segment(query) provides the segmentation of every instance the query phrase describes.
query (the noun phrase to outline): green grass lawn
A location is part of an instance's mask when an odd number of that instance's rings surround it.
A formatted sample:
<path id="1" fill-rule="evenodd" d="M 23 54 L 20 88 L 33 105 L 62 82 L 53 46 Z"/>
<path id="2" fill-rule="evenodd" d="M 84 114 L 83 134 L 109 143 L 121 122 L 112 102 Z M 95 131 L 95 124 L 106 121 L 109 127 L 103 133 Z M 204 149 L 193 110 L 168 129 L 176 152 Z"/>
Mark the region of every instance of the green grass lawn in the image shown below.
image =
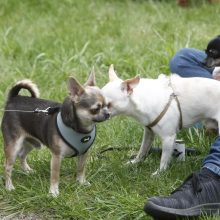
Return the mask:
<path id="1" fill-rule="evenodd" d="M 8 90 L 15 82 L 24 78 L 30 78 L 39 86 L 42 98 L 60 101 L 67 95 L 66 84 L 69 75 L 73 75 L 83 84 L 94 65 L 98 85 L 102 87 L 108 80 L 107 73 L 109 65 L 113 63 L 119 75 L 125 79 L 138 74 L 142 77 L 151 77 L 155 78 L 161 73 L 169 74 L 169 61 L 178 49 L 185 47 L 205 48 L 208 41 L 214 36 L 219 34 L 220 20 L 220 5 L 211 5 L 201 0 L 194 1 L 190 8 L 181 8 L 177 6 L 175 0 L 151 0 L 147 1 L 139 0 L 111 0 L 107 1 L 101 0 L 61 0 L 0 0 L 0 117 L 1 117 Z M 27 219 L 108 219 L 112 220 L 125 219 L 152 219 L 143 212 L 143 207 L 147 198 L 156 195 L 166 195 L 180 185 L 187 175 L 200 168 L 204 156 L 208 153 L 210 145 L 214 139 L 213 135 L 206 135 L 203 130 L 183 130 L 177 137 L 183 138 L 187 146 L 193 146 L 201 153 L 196 156 L 187 157 L 185 162 L 178 162 L 173 160 L 168 170 L 158 176 L 150 176 L 159 166 L 160 156 L 152 153 L 142 164 L 130 166 L 125 164 L 133 154 L 138 151 L 141 141 L 143 129 L 137 122 L 129 118 L 121 117 L 116 117 L 97 126 L 97 138 L 91 150 L 91 156 L 87 168 L 87 178 L 91 183 L 90 187 L 79 186 L 75 181 L 76 167 L 74 158 L 64 160 L 62 164 L 60 183 L 60 196 L 56 199 L 48 195 L 50 171 L 50 152 L 45 148 L 40 151 L 34 151 L 30 154 L 29 163 L 36 173 L 28 175 L 22 172 L 17 162 L 13 174 L 13 179 L 16 190 L 12 192 L 5 191 L 3 182 L 3 140 L 0 136 L 0 201 L 0 219 L 8 218 Z M 112 147 L 116 150 L 106 152 L 100 155 L 101 150 Z M 161 141 L 156 138 L 154 145 L 159 146 Z M 204 217 L 201 219 L 220 219 Z"/>

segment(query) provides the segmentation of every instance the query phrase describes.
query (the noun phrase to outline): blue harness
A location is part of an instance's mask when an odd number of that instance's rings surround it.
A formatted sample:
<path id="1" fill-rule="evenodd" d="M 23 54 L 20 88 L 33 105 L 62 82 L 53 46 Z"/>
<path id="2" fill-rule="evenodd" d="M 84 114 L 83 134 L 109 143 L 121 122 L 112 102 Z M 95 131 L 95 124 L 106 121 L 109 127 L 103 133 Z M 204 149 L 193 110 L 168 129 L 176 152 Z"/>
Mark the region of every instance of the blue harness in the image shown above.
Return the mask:
<path id="1" fill-rule="evenodd" d="M 95 125 L 91 131 L 91 132 L 84 134 L 86 133 L 79 133 L 77 132 L 73 129 L 65 125 L 61 117 L 61 113 L 59 112 L 57 115 L 57 121 L 56 119 L 57 124 L 57 128 L 59 133 L 64 141 L 68 144 L 69 147 L 73 149 L 76 153 L 74 156 L 81 155 L 85 153 L 86 153 L 93 143 L 95 139 L 96 135 L 96 127 Z"/>

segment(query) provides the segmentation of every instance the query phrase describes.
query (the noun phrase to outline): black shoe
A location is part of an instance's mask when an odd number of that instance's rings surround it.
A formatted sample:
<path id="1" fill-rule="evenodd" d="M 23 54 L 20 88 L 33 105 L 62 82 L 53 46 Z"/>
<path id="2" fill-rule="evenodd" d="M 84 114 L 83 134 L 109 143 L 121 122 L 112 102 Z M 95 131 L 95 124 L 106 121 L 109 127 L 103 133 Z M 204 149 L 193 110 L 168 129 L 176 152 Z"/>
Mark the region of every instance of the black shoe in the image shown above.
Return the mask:
<path id="1" fill-rule="evenodd" d="M 148 214 L 152 216 L 156 219 L 164 219 L 168 220 L 177 219 L 188 217 L 195 217 L 199 216 L 203 214 L 207 215 L 220 214 L 220 177 L 204 167 L 200 172 L 194 173 L 187 178 L 182 185 L 173 192 L 167 197 L 153 197 L 148 200 L 144 207 L 144 211 Z"/>

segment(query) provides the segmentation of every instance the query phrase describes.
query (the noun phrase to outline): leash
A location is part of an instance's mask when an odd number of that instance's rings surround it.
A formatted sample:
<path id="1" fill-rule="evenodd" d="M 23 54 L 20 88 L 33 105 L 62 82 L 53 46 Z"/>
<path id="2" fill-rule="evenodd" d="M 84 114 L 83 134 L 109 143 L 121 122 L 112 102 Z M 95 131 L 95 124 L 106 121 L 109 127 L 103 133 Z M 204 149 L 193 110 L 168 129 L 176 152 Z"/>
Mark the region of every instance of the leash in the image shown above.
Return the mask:
<path id="1" fill-rule="evenodd" d="M 182 113 L 180 104 L 179 100 L 177 96 L 178 95 L 174 93 L 174 91 L 171 81 L 171 76 L 169 79 L 169 85 L 173 91 L 170 95 L 169 99 L 167 103 L 162 111 L 155 120 L 148 125 L 146 127 L 150 129 L 156 125 L 164 116 L 168 110 L 170 106 L 173 99 L 175 99 L 177 103 L 177 105 L 180 115 L 179 125 L 179 129 L 181 130 L 183 126 Z"/>
<path id="2" fill-rule="evenodd" d="M 49 107 L 45 109 L 41 109 L 37 108 L 34 110 L 22 110 L 6 109 L 1 109 L 1 111 L 8 112 L 14 112 L 29 113 L 43 113 L 47 115 L 50 115 L 55 113 L 59 111 L 60 109 L 60 107 Z"/>

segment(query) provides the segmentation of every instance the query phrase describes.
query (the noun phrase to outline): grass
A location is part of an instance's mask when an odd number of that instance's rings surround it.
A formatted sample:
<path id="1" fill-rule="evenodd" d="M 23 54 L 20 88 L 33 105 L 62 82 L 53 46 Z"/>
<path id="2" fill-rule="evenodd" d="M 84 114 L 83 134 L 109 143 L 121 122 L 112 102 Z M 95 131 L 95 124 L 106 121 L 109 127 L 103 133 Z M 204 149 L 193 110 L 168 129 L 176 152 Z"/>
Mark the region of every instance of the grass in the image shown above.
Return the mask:
<path id="1" fill-rule="evenodd" d="M 108 67 L 112 62 L 120 76 L 125 79 L 139 74 L 143 77 L 151 77 L 155 78 L 162 72 L 169 74 L 169 61 L 178 49 L 185 47 L 192 47 L 204 49 L 208 41 L 219 33 L 220 5 L 211 5 L 204 1 L 193 1 L 191 7 L 184 9 L 177 6 L 175 1 L 155 0 L 143 1 L 139 0 L 133 1 L 75 0 L 52 1 L 46 0 L 0 0 L 0 118 L 9 87 L 17 81 L 24 78 L 30 78 L 39 86 L 42 98 L 62 101 L 66 94 L 66 82 L 69 75 L 73 75 L 82 83 L 86 80 L 88 73 L 94 65 L 98 84 L 101 88 L 107 81 L 107 73 Z M 168 170 L 159 176 L 150 177 L 159 165 L 159 155 L 151 154 L 141 165 L 129 166 L 125 165 L 129 158 L 138 151 L 140 145 L 142 133 L 142 127 L 132 119 L 123 117 L 117 117 L 107 122 L 97 125 L 98 131 L 97 138 L 91 152 L 91 157 L 88 163 L 87 178 L 91 183 L 91 187 L 83 187 L 76 184 L 75 179 L 75 159 L 67 159 L 63 161 L 61 173 L 60 195 L 56 200 L 48 195 L 50 152 L 45 148 L 41 151 L 34 151 L 30 154 L 29 163 L 36 170 L 35 174 L 27 175 L 21 171 L 17 162 L 12 176 L 17 190 L 10 192 L 5 191 L 3 181 L 3 166 L 0 167 L 0 219 L 7 215 L 9 219 L 84 219 L 152 219 L 143 212 L 143 206 L 147 198 L 156 195 L 167 195 L 179 185 L 187 175 L 200 168 L 203 159 L 215 137 L 206 135 L 203 130 L 185 130 L 179 133 L 179 138 L 183 138 L 187 146 L 193 146 L 200 151 L 199 155 L 186 158 L 186 162 L 179 163 L 174 160 Z M 100 155 L 100 151 L 112 146 L 115 150 L 106 152 Z M 2 146 L 0 153 L 0 161 L 2 165 L 4 159 Z M 161 142 L 157 139 L 153 144 L 158 146 Z M 201 219 L 218 219 L 218 217 L 209 218 L 205 216 Z M 3 147 L 3 141 L 1 135 L 0 142 Z"/>

